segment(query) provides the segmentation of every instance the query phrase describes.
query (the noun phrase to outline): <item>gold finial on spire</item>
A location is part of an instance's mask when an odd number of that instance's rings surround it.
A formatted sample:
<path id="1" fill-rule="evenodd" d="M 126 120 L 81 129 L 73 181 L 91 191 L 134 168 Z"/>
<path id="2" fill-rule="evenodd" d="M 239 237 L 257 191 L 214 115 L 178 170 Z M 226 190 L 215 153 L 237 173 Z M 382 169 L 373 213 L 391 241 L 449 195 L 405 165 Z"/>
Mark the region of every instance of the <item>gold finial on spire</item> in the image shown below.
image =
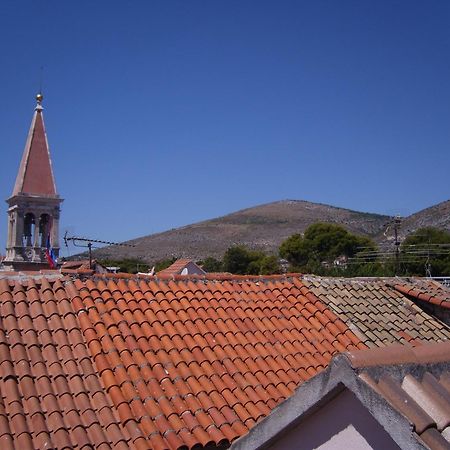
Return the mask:
<path id="1" fill-rule="evenodd" d="M 42 103 L 43 97 L 42 93 L 40 91 L 36 96 L 37 103 L 40 105 Z"/>

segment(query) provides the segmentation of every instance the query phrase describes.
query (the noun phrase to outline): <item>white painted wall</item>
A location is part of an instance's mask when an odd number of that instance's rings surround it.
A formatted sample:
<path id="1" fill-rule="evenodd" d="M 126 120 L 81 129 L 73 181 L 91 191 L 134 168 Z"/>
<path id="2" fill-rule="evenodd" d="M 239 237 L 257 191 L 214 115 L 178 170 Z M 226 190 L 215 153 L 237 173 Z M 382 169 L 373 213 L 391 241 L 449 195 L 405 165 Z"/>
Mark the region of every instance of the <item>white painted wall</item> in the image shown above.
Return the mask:
<path id="1" fill-rule="evenodd" d="M 276 441 L 272 443 L 268 448 L 275 450 L 359 450 L 397 450 L 401 448 L 394 442 L 390 436 L 359 401 L 352 392 L 345 390 L 323 406 L 316 412 L 304 419 L 292 428 L 288 430 Z"/>

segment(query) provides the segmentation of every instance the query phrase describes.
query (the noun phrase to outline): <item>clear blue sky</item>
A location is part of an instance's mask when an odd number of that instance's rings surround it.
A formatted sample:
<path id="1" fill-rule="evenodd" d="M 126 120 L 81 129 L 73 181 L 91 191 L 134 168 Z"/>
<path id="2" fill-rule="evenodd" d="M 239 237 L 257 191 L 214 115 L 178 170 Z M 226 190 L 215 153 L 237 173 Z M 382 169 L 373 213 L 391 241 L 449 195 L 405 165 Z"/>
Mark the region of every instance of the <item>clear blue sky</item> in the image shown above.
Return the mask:
<path id="1" fill-rule="evenodd" d="M 450 1 L 245 1 L 29 1 L 0 2 L 0 32 L 2 104 L 0 112 L 1 162 L 0 190 L 4 199 L 10 196 L 33 111 L 35 94 L 39 87 L 40 67 L 44 66 L 45 119 L 58 190 L 64 199 L 60 230 L 96 238 L 120 241 L 184 225 L 259 204 L 284 199 L 301 199 L 371 212 L 406 215 L 450 198 Z M 6 203 L 0 226 L 0 242 L 6 241 Z"/>

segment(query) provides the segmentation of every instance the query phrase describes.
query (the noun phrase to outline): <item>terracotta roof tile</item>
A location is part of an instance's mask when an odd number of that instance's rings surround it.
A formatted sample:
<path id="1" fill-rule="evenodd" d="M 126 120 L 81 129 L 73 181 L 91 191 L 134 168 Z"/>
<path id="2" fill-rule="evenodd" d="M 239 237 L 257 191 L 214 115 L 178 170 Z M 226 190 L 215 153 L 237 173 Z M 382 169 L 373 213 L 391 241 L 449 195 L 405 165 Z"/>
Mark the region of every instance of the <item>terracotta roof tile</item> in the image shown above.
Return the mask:
<path id="1" fill-rule="evenodd" d="M 388 347 L 353 351 L 335 356 L 326 370 L 299 386 L 294 395 L 280 405 L 251 430 L 249 434 L 236 441 L 231 447 L 238 449 L 282 447 L 284 443 L 302 439 L 303 434 L 289 430 L 306 428 L 306 439 L 313 437 L 306 445 L 323 447 L 329 440 L 329 435 L 321 433 L 320 429 L 312 430 L 307 425 L 313 411 L 316 417 L 327 419 L 327 414 L 331 409 L 335 415 L 338 408 L 344 408 L 343 413 L 352 415 L 344 422 L 356 424 L 361 412 L 348 407 L 347 401 L 337 406 L 336 399 L 344 392 L 352 393 L 356 402 L 377 422 L 392 439 L 391 445 L 402 449 L 419 448 L 428 448 L 432 450 L 443 450 L 449 448 L 450 438 L 450 394 L 448 382 L 450 378 L 450 341 L 415 346 L 394 344 Z M 370 427 L 372 432 L 378 427 L 374 422 Z M 343 439 L 352 448 L 351 441 Z"/>
<path id="2" fill-rule="evenodd" d="M 408 279 L 396 279 L 390 284 L 400 293 L 421 301 L 447 309 L 450 309 L 450 289 L 434 280 L 419 278 L 412 278 Z"/>
<path id="3" fill-rule="evenodd" d="M 85 374 L 81 369 L 79 360 L 75 354 L 73 345 L 84 347 L 84 355 L 88 355 L 85 342 L 72 341 L 72 336 L 77 336 L 64 326 L 77 318 L 62 284 L 46 279 L 39 281 L 30 279 L 23 281 L 14 280 L 11 284 L 0 279 L 0 289 L 3 295 L 0 304 L 0 335 L 3 339 L 0 348 L 2 356 L 0 387 L 1 396 L 5 399 L 5 414 L 11 426 L 6 442 L 13 442 L 26 448 L 42 448 L 46 447 L 69 448 L 86 444 L 98 445 L 105 442 L 105 436 L 99 441 L 98 427 L 103 428 L 107 425 L 96 413 L 93 404 L 93 393 L 84 382 Z M 112 405 L 106 399 L 105 394 L 97 392 L 97 396 L 103 395 L 109 408 Z"/>
<path id="4" fill-rule="evenodd" d="M 194 277 L 167 280 L 153 279 L 136 281 L 123 279 L 116 283 L 115 277 L 98 277 L 84 282 L 77 280 L 67 285 L 86 341 L 106 390 L 119 414 L 121 422 L 133 423 L 133 430 L 144 438 L 152 427 L 163 445 L 173 449 L 189 441 L 193 445 L 218 445 L 236 438 L 270 410 L 268 403 L 278 402 L 290 395 L 301 380 L 322 369 L 337 350 L 336 343 L 342 341 L 346 348 L 357 348 L 361 343 L 344 325 L 340 329 L 329 326 L 331 318 L 337 320 L 315 296 L 305 297 L 299 290 L 302 285 L 282 277 L 269 279 L 231 279 L 221 282 Z M 309 318 L 303 322 L 312 334 L 313 344 L 296 328 L 305 308 Z M 296 363 L 294 369 L 288 356 L 292 356 Z M 270 364 L 265 359 L 271 354 Z M 144 416 L 152 420 L 143 421 Z"/>
<path id="5" fill-rule="evenodd" d="M 411 295 L 411 289 L 405 289 L 406 281 L 400 278 L 374 279 L 376 278 L 346 279 L 325 278 L 310 276 L 302 276 L 300 281 L 343 321 L 332 325 L 342 328 L 342 322 L 361 340 L 370 347 L 386 345 L 392 343 L 409 343 L 416 345 L 421 342 L 432 342 L 450 339 L 450 329 L 442 322 L 421 309 L 410 300 L 407 295 Z M 433 281 L 431 285 L 442 295 L 447 290 Z M 431 286 L 427 281 L 416 280 L 416 285 L 425 286 Z M 344 337 L 346 335 L 345 329 L 342 329 Z"/>
<path id="6" fill-rule="evenodd" d="M 227 445 L 243 434 L 275 406 L 292 394 L 299 384 L 324 369 L 336 352 L 366 347 L 360 337 L 372 345 L 403 339 L 401 331 L 418 340 L 420 332 L 432 341 L 449 336 L 448 328 L 412 307 L 399 292 L 375 284 L 362 285 L 360 291 L 344 280 L 303 280 L 296 276 L 250 277 L 222 276 L 148 277 L 107 274 L 83 277 L 16 277 L 0 279 L 0 437 L 7 445 L 23 442 L 24 446 L 74 447 L 78 446 L 169 449 Z M 379 292 L 368 306 L 366 292 Z M 412 324 L 412 317 L 421 318 Z"/>
<path id="7" fill-rule="evenodd" d="M 435 344 L 412 347 L 394 345 L 388 348 L 383 348 L 352 352 L 346 354 L 353 368 L 357 369 L 361 378 L 383 397 L 396 409 L 409 420 L 414 430 L 431 449 L 441 449 L 448 448 L 449 442 L 445 434 L 450 424 L 450 390 L 446 382 L 449 378 L 450 374 L 448 370 L 450 359 L 450 341 Z"/>
<path id="8" fill-rule="evenodd" d="M 158 277 L 168 277 L 166 278 L 172 277 L 178 279 L 179 276 L 185 277 L 182 274 L 184 269 L 188 270 L 188 267 L 190 267 L 194 270 L 196 274 L 203 275 L 205 272 L 190 259 L 178 259 L 172 264 L 168 267 L 158 272 Z"/>

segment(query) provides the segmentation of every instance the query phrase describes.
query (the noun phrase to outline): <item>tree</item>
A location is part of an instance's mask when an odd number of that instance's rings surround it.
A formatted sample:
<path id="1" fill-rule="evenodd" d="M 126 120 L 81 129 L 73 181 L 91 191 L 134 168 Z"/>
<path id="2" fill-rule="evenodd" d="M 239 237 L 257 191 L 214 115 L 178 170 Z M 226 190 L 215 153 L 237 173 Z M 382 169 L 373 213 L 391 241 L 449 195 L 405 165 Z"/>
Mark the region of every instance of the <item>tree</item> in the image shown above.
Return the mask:
<path id="1" fill-rule="evenodd" d="M 170 257 L 172 258 L 168 258 L 160 260 L 155 263 L 155 273 L 156 273 L 167 268 L 173 264 L 177 259 L 176 257 Z"/>
<path id="2" fill-rule="evenodd" d="M 276 274 L 281 273 L 281 269 L 278 258 L 274 255 L 268 255 L 263 257 L 263 258 L 259 260 L 259 269 L 258 274 L 263 275 Z"/>
<path id="3" fill-rule="evenodd" d="M 303 236 L 296 234 L 290 237 L 283 242 L 280 247 L 280 256 L 288 260 L 291 265 L 291 270 L 306 271 L 320 274 L 334 272 L 342 273 L 343 269 L 336 269 L 334 264 L 337 258 L 341 257 L 348 258 L 352 257 L 362 248 L 376 249 L 370 238 L 354 235 L 341 226 L 335 224 L 325 223 L 317 223 L 309 226 L 305 231 Z M 345 263 L 342 267 L 346 267 Z"/>
<path id="4" fill-rule="evenodd" d="M 112 266 L 119 267 L 120 272 L 131 273 L 135 274 L 140 271 L 145 272 L 149 270 L 149 265 L 141 260 L 134 258 L 125 258 L 120 260 L 107 259 L 99 260 L 99 263 L 106 267 L 110 267 Z"/>
<path id="5" fill-rule="evenodd" d="M 200 261 L 199 263 L 206 272 L 221 272 L 222 270 L 222 262 L 219 260 L 213 257 L 206 257 L 204 261 Z"/>
<path id="6" fill-rule="evenodd" d="M 248 266 L 250 264 L 251 260 L 248 249 L 243 246 L 233 246 L 228 249 L 225 253 L 223 259 L 223 267 L 224 271 L 236 274 L 246 274 Z"/>
<path id="7" fill-rule="evenodd" d="M 295 234 L 283 241 L 279 249 L 279 253 L 281 257 L 285 259 L 294 267 L 301 267 L 305 266 L 308 262 L 309 257 L 310 253 L 308 246 L 308 244 L 303 237 L 299 234 Z"/>
<path id="8" fill-rule="evenodd" d="M 450 275 L 450 233 L 446 231 L 431 227 L 425 227 L 417 230 L 406 238 L 400 246 L 400 259 L 402 266 L 402 272 L 406 275 L 414 275 L 423 276 L 427 275 L 427 266 L 433 276 L 446 276 Z"/>
<path id="9" fill-rule="evenodd" d="M 229 272 L 235 274 L 246 274 L 253 275 L 279 273 L 280 271 L 278 260 L 275 256 L 270 256 L 261 251 L 253 251 L 241 245 L 231 247 L 224 253 L 223 263 L 222 267 L 225 272 Z"/>

